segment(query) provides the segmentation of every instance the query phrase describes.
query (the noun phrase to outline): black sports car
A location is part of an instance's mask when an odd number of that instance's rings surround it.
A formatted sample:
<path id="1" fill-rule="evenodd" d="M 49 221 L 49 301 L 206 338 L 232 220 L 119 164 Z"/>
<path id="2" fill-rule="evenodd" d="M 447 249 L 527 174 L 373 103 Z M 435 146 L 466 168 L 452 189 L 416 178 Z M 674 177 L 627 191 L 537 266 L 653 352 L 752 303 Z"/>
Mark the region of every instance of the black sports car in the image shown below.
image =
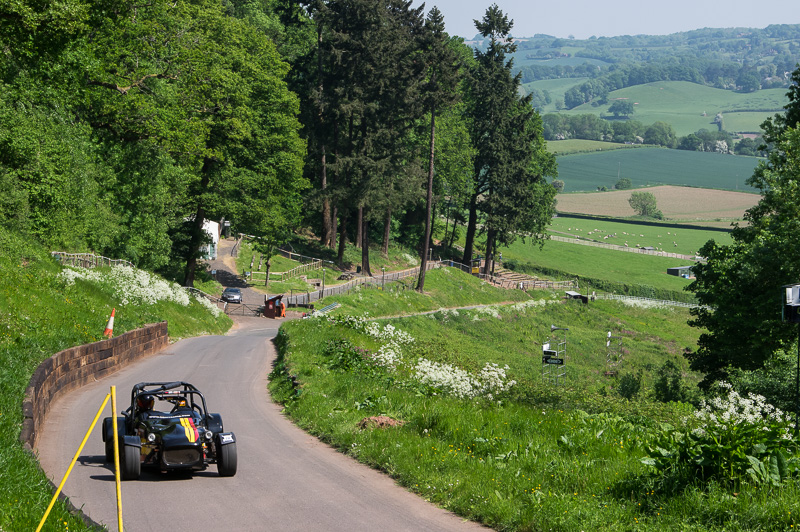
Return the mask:
<path id="1" fill-rule="evenodd" d="M 184 382 L 154 382 L 136 384 L 131 391 L 131 406 L 117 418 L 121 477 L 125 479 L 139 479 L 142 466 L 164 471 L 179 470 L 192 472 L 206 469 L 209 464 L 216 463 L 220 476 L 234 476 L 237 468 L 236 436 L 231 432 L 223 432 L 223 424 L 220 414 L 208 413 L 203 395 L 194 385 Z M 105 457 L 108 462 L 114 462 L 113 418 L 109 417 L 103 420 L 103 440 L 105 444 Z"/>

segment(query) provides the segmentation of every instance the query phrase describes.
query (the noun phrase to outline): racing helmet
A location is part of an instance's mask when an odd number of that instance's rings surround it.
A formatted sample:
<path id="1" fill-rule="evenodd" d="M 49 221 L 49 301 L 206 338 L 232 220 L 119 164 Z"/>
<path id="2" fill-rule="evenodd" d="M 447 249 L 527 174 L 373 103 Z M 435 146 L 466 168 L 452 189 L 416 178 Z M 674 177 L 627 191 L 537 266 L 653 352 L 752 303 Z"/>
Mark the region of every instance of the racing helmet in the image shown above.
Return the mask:
<path id="1" fill-rule="evenodd" d="M 154 396 L 150 394 L 142 394 L 137 397 L 137 405 L 140 410 L 151 410 L 154 405 Z"/>

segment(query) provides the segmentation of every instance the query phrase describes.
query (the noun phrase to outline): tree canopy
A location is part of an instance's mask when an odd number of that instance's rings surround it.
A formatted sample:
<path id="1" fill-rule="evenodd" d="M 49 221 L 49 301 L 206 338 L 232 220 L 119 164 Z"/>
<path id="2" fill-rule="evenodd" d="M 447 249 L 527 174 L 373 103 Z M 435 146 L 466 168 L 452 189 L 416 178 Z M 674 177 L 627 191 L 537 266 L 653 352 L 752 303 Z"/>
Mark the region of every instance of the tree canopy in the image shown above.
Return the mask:
<path id="1" fill-rule="evenodd" d="M 796 327 L 781 321 L 781 286 L 800 282 L 800 249 L 796 244 L 800 228 L 800 190 L 798 186 L 798 170 L 800 166 L 800 133 L 798 121 L 800 114 L 800 101 L 797 83 L 800 79 L 800 69 L 793 74 L 795 83 L 789 93 L 790 102 L 784 114 L 768 120 L 763 126 L 771 144 L 767 161 L 760 164 L 747 183 L 761 191 L 761 201 L 745 214 L 747 225 L 738 226 L 732 231 L 733 244 L 722 245 L 711 240 L 698 252 L 707 259 L 693 268 L 697 279 L 687 288 L 694 292 L 702 306 L 694 308 L 692 324 L 705 330 L 700 337 L 697 351 L 688 354 L 692 369 L 705 373 L 704 386 L 727 378 L 733 369 L 758 370 L 765 367 L 778 351 L 787 349 L 797 340 Z"/>
<path id="2" fill-rule="evenodd" d="M 48 12 L 24 1 L 0 8 L 0 20 L 8 53 L 0 61 L 3 86 L 0 119 L 9 135 L 0 139 L 9 148 L 0 155 L 0 189 L 12 191 L 0 207 L 0 224 L 29 231 L 49 245 L 74 250 L 90 250 L 130 260 L 143 267 L 173 271 L 180 260 L 185 264 L 184 280 L 190 285 L 204 234 L 201 230 L 205 218 L 233 220 L 235 229 L 261 236 L 296 222 L 301 191 L 306 187 L 301 172 L 305 147 L 298 133 L 298 101 L 284 81 L 289 69 L 275 45 L 288 32 L 278 30 L 280 16 L 265 5 L 248 4 L 245 20 L 225 10 L 221 4 L 205 0 L 169 2 L 158 0 L 141 5 L 72 1 Z M 38 164 L 30 156 L 30 147 L 43 142 Z"/>

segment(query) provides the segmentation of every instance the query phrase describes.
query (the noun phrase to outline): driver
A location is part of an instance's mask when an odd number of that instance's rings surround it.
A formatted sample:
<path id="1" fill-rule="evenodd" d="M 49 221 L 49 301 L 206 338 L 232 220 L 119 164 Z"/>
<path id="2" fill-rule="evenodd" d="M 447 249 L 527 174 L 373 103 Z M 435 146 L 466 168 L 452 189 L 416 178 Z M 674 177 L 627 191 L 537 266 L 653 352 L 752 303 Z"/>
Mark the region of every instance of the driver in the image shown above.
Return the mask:
<path id="1" fill-rule="evenodd" d="M 140 413 L 149 415 L 151 413 L 154 406 L 154 396 L 150 394 L 142 394 L 137 397 L 137 406 Z"/>

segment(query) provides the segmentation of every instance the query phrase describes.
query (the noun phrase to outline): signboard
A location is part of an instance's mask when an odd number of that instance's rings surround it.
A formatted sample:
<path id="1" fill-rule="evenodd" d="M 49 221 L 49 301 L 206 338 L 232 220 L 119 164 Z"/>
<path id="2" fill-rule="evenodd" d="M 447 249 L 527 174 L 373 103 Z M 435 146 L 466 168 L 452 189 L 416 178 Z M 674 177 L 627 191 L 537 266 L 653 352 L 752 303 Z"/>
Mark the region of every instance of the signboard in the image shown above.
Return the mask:
<path id="1" fill-rule="evenodd" d="M 544 364 L 559 365 L 563 365 L 564 363 L 564 359 L 557 358 L 546 355 L 542 357 L 542 363 Z"/>

